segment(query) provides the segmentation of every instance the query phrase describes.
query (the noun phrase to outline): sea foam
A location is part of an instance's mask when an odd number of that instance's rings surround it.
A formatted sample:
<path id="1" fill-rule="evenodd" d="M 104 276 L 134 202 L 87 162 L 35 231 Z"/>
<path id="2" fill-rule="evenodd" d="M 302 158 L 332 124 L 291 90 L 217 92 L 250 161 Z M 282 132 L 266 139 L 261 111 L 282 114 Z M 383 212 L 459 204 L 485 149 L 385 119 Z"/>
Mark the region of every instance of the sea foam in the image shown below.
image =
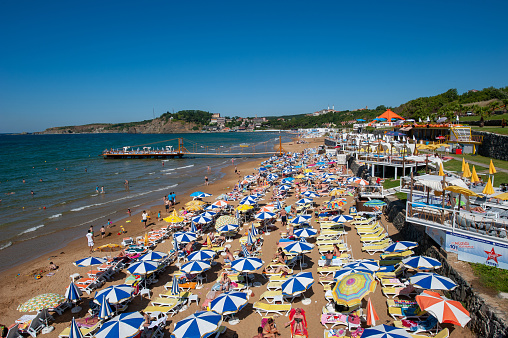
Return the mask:
<path id="1" fill-rule="evenodd" d="M 44 227 L 44 224 L 43 224 L 33 227 L 27 229 L 20 233 L 19 235 L 22 235 L 28 233 L 33 232 L 40 228 Z"/>

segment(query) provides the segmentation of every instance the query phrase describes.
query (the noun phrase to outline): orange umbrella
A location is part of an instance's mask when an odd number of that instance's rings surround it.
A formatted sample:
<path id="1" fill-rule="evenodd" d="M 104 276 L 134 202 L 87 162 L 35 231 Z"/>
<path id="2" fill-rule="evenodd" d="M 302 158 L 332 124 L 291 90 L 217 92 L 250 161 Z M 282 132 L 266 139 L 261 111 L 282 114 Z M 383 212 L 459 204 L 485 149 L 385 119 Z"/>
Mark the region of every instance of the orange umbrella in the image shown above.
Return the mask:
<path id="1" fill-rule="evenodd" d="M 460 302 L 451 300 L 435 292 L 426 290 L 420 295 L 416 296 L 416 300 L 421 309 L 425 310 L 437 318 L 440 323 L 449 323 L 462 326 L 463 328 L 470 320 L 470 313 L 464 308 Z"/>
<path id="2" fill-rule="evenodd" d="M 367 307 L 367 325 L 370 326 L 375 326 L 376 324 L 376 320 L 379 320 L 379 318 L 376 312 L 373 307 L 370 297 L 369 296 Z"/>

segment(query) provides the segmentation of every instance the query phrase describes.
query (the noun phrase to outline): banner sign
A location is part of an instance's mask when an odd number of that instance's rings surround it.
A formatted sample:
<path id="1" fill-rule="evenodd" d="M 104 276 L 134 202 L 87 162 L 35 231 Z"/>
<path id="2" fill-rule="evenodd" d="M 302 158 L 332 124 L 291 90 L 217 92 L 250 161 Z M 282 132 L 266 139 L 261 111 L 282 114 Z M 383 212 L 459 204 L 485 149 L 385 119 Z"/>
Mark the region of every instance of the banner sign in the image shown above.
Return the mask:
<path id="1" fill-rule="evenodd" d="M 458 254 L 458 259 L 464 261 L 476 263 L 479 263 L 504 269 L 508 269 L 508 245 L 466 235 L 455 233 L 447 232 L 446 233 L 446 245 L 445 250 L 448 252 L 454 252 Z"/>

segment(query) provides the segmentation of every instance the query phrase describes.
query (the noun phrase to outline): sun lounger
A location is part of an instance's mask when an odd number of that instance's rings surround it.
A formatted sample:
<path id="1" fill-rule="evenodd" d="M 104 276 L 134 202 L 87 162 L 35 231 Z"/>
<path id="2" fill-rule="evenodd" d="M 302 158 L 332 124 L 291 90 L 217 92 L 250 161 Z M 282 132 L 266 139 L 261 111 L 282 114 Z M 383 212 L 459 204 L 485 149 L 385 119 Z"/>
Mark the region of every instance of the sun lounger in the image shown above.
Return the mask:
<path id="1" fill-rule="evenodd" d="M 341 229 L 327 229 L 321 230 L 320 235 L 323 236 L 336 236 L 345 235 L 346 233 L 346 232 L 343 228 Z"/>
<path id="2" fill-rule="evenodd" d="M 405 258 L 414 254 L 412 250 L 406 250 L 402 252 L 389 253 L 381 254 L 379 258 L 385 260 L 383 259 L 389 260 L 387 259 L 401 258 L 399 259 Z"/>
<path id="3" fill-rule="evenodd" d="M 388 279 L 380 279 L 380 284 L 381 282 L 382 287 L 403 287 L 407 286 L 403 283 L 397 278 L 390 278 Z"/>
<path id="4" fill-rule="evenodd" d="M 423 311 L 416 307 L 405 308 L 399 307 L 388 307 L 388 312 L 391 317 L 395 319 L 406 318 L 421 319 L 426 313 L 426 311 Z"/>
<path id="5" fill-rule="evenodd" d="M 330 328 L 333 328 L 338 325 L 343 325 L 347 327 L 348 325 L 348 316 L 344 314 L 338 313 L 330 314 L 332 313 L 325 313 L 321 315 L 321 324 L 327 328 L 328 330 L 329 328 L 328 324 L 331 324 Z"/>
<path id="6" fill-rule="evenodd" d="M 197 283 L 195 282 L 188 282 L 184 283 L 180 283 L 179 286 L 180 288 L 185 290 L 196 289 Z M 172 285 L 172 281 L 167 283 L 163 287 L 167 290 L 171 289 Z"/>
<path id="7" fill-rule="evenodd" d="M 158 310 L 160 311 L 167 314 L 171 314 L 172 316 L 178 312 L 181 308 L 182 306 L 186 304 L 187 300 L 187 299 L 164 298 L 157 298 L 157 299 L 151 302 L 152 306 L 156 307 L 160 309 L 162 308 L 164 310 Z"/>
<path id="8" fill-rule="evenodd" d="M 279 302 L 282 303 L 284 303 L 284 295 L 283 295 L 281 290 L 276 290 L 278 291 L 266 291 L 262 293 L 259 299 L 260 300 L 265 300 L 269 303 L 271 304 Z"/>
<path id="9" fill-rule="evenodd" d="M 318 274 L 323 275 L 327 275 L 332 274 L 336 273 L 334 272 L 341 269 L 341 267 L 339 266 L 332 266 L 328 267 L 318 267 L 317 270 Z"/>
<path id="10" fill-rule="evenodd" d="M 272 290 L 270 291 L 277 290 L 281 290 L 283 282 L 269 282 L 267 286 L 267 290 Z"/>
<path id="11" fill-rule="evenodd" d="M 391 272 L 384 272 L 380 271 L 376 272 L 376 278 L 379 279 L 385 279 L 396 278 L 404 273 L 404 266 L 401 264 L 399 264 L 395 270 Z"/>
<path id="12" fill-rule="evenodd" d="M 382 293 L 387 297 L 392 298 L 402 296 L 409 297 L 413 297 L 417 295 L 418 295 L 418 293 L 412 285 L 408 285 L 410 286 L 402 287 L 383 287 L 382 289 Z"/>
<path id="13" fill-rule="evenodd" d="M 450 329 L 446 328 L 437 333 L 433 338 L 448 338 L 450 334 L 449 330 Z M 424 335 L 414 334 L 410 333 L 410 336 L 414 338 L 428 338 L 428 336 Z"/>
<path id="14" fill-rule="evenodd" d="M 388 234 L 386 233 L 382 233 L 377 235 L 372 235 L 360 236 L 360 242 L 364 243 L 363 244 L 367 243 L 371 243 L 383 241 L 384 239 L 388 237 Z"/>
<path id="15" fill-rule="evenodd" d="M 253 309 L 259 314 L 262 316 L 264 315 L 273 314 L 283 315 L 287 316 L 292 307 L 291 303 L 285 304 L 270 304 L 259 302 L 255 302 L 253 305 Z"/>
<path id="16" fill-rule="evenodd" d="M 394 321 L 393 325 L 396 327 L 405 329 L 405 330 L 416 334 L 425 332 L 430 334 L 435 333 L 435 334 L 441 329 L 439 325 L 438 321 L 434 316 L 430 316 L 423 321 L 415 322 L 408 320 Z"/>
<path id="17" fill-rule="evenodd" d="M 308 326 L 305 312 L 302 308 L 300 311 L 303 316 L 302 325 L 302 330 L 296 328 L 296 324 L 293 320 L 294 316 L 296 312 L 296 309 L 292 309 L 289 313 L 289 319 L 291 323 L 291 338 L 307 338 L 309 337 L 308 330 Z"/>
<path id="18" fill-rule="evenodd" d="M 98 322 L 95 325 L 89 328 L 81 327 L 79 328 L 84 338 L 85 337 L 92 337 L 95 333 L 100 328 L 101 324 L 102 323 Z M 66 338 L 70 336 L 70 331 L 71 333 L 70 327 L 66 327 L 58 336 L 60 338 Z"/>

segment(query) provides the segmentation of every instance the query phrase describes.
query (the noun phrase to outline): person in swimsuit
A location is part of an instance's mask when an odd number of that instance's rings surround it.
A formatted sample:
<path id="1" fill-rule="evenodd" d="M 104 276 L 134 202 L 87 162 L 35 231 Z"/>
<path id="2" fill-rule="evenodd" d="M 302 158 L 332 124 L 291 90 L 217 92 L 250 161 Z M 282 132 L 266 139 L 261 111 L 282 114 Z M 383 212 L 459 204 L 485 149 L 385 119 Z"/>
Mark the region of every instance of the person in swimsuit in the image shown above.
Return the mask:
<path id="1" fill-rule="evenodd" d="M 280 213 L 281 218 L 282 226 L 286 226 L 287 224 L 287 213 L 285 209 L 282 209 L 280 212 Z"/>
<path id="2" fill-rule="evenodd" d="M 280 335 L 280 333 L 275 327 L 275 326 L 273 318 L 269 318 L 267 322 L 263 328 L 263 336 L 266 337 L 275 337 L 278 335 Z"/>
<path id="3" fill-rule="evenodd" d="M 331 266 L 333 258 L 333 254 L 332 252 L 328 250 L 326 254 L 325 253 L 325 258 L 326 260 L 324 266 L 327 267 Z"/>
<path id="4" fill-rule="evenodd" d="M 289 322 L 285 324 L 286 327 L 290 325 L 293 322 L 295 322 L 295 326 L 293 328 L 293 332 L 291 332 L 295 335 L 298 334 L 302 334 L 304 331 L 303 323 L 304 319 L 304 317 L 300 308 L 296 308 L 293 317 L 293 319 Z"/>
<path id="5" fill-rule="evenodd" d="M 274 260 L 275 258 L 277 259 L 276 263 L 280 263 L 285 264 L 286 256 L 283 251 L 282 248 L 278 248 L 276 255 L 275 254 Z"/>

